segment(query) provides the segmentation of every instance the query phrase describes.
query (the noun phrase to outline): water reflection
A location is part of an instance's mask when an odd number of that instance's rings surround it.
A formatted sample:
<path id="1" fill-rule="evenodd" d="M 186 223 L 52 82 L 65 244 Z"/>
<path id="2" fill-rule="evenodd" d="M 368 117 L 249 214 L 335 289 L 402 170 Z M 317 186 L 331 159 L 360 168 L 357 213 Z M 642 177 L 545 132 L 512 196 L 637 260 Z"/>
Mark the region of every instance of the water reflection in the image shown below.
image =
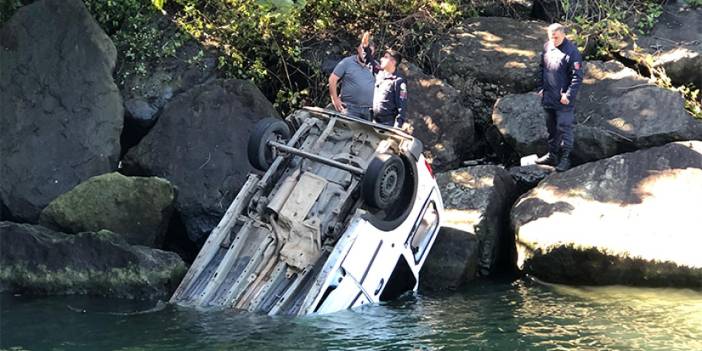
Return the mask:
<path id="1" fill-rule="evenodd" d="M 623 287 L 579 288 L 542 284 L 528 279 L 514 282 L 480 282 L 460 292 L 447 294 L 407 296 L 391 303 L 327 315 L 297 318 L 277 317 L 235 313 L 227 310 L 202 312 L 170 306 L 147 313 L 134 313 L 154 307 L 154 303 L 119 301 L 81 297 L 28 298 L 3 295 L 0 300 L 0 347 L 20 346 L 31 350 L 204 350 L 246 349 L 257 350 L 406 350 L 456 350 L 475 349 L 498 350 L 634 350 L 702 350 L 702 293 L 684 290 L 627 288 Z"/>

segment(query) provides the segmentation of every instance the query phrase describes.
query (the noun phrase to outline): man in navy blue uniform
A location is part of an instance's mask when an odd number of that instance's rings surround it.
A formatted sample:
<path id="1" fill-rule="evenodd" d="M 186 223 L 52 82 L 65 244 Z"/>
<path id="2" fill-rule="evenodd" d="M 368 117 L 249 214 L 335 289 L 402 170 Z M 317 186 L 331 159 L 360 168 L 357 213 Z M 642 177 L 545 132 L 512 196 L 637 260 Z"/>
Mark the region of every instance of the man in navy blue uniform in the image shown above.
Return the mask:
<path id="1" fill-rule="evenodd" d="M 584 67 L 581 55 L 574 43 L 565 38 L 565 30 L 562 25 L 555 23 L 548 27 L 548 33 L 549 41 L 545 43 L 541 58 L 538 82 L 538 93 L 542 98 L 542 104 L 546 113 L 546 124 L 548 132 L 548 153 L 538 159 L 535 163 L 555 166 L 558 173 L 570 169 L 570 156 L 574 142 L 574 126 L 575 122 L 574 109 L 574 104 L 578 90 L 582 84 Z"/>
<path id="2" fill-rule="evenodd" d="M 376 75 L 375 86 L 372 109 L 373 113 L 373 120 L 378 123 L 399 128 L 403 127 L 406 115 L 407 95 L 407 84 L 404 78 L 397 74 L 397 69 L 402 59 L 401 53 L 391 49 L 386 51 L 380 61 L 380 70 Z"/>

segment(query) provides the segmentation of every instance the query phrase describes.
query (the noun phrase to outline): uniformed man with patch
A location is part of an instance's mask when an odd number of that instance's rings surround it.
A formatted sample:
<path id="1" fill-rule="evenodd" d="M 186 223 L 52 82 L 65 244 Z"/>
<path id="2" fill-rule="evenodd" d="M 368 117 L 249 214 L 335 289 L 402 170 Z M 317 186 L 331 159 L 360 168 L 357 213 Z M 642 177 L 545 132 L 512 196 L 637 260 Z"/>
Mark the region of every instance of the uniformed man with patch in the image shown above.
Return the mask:
<path id="1" fill-rule="evenodd" d="M 537 164 L 556 166 L 556 171 L 562 172 L 570 168 L 570 156 L 574 142 L 574 126 L 575 122 L 574 105 L 577 93 L 582 83 L 584 67 L 581 55 L 574 43 L 565 38 L 565 28 L 557 22 L 548 27 L 548 34 L 549 40 L 544 45 L 544 49 L 542 53 L 538 78 L 538 93 L 542 98 L 542 104 L 546 114 L 546 123 L 548 134 L 548 153 L 537 160 Z"/>
<path id="2" fill-rule="evenodd" d="M 395 127 L 402 128 L 405 121 L 407 101 L 407 85 L 406 80 L 397 73 L 397 69 L 402 59 L 401 53 L 391 49 L 386 51 L 380 61 L 380 70 L 376 75 L 372 109 L 373 113 L 373 120 L 377 123 Z"/>

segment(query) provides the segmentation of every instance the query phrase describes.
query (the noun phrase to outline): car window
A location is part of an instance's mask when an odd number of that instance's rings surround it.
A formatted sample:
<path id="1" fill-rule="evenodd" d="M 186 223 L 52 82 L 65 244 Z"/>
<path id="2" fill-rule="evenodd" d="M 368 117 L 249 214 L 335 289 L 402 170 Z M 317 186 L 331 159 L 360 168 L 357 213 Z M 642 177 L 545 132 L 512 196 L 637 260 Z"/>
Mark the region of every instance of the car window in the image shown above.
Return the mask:
<path id="1" fill-rule="evenodd" d="M 438 213 L 435 202 L 431 201 L 428 205 L 419 223 L 410 243 L 413 254 L 414 255 L 415 263 L 419 262 L 423 256 L 428 244 L 437 228 L 439 223 Z"/>

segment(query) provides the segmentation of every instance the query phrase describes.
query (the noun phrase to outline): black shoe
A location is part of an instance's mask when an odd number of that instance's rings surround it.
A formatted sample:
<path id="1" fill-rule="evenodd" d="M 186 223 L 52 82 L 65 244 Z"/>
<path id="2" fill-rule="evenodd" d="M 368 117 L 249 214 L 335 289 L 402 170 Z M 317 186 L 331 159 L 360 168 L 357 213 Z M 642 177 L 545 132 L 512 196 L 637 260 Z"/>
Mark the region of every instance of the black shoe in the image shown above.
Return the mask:
<path id="1" fill-rule="evenodd" d="M 547 154 L 539 158 L 534 162 L 539 165 L 543 165 L 556 166 L 558 163 L 558 159 L 556 155 L 554 153 L 548 152 Z"/>
<path id="2" fill-rule="evenodd" d="M 568 153 L 564 153 L 557 165 L 556 167 L 556 171 L 559 172 L 563 172 L 569 169 L 571 164 L 569 159 L 569 155 Z"/>

